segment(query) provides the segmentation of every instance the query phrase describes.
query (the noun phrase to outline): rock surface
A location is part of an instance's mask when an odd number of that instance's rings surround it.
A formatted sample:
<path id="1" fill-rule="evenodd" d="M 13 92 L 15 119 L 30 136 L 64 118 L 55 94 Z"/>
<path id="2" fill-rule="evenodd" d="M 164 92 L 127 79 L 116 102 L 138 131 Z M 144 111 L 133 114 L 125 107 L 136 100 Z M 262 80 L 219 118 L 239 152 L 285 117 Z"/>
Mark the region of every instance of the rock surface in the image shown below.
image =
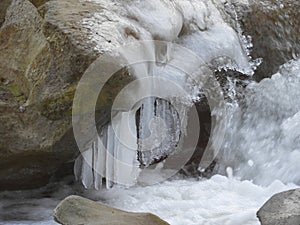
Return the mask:
<path id="1" fill-rule="evenodd" d="M 82 24 L 82 19 L 91 17 L 97 8 L 92 2 L 83 3 L 79 0 L 73 1 L 51 1 L 43 5 L 44 1 L 32 1 L 35 5 L 26 0 L 12 0 L 5 12 L 5 20 L 0 30 L 0 155 L 0 189 L 20 189 L 38 187 L 46 184 L 51 176 L 62 164 L 73 160 L 78 154 L 71 126 L 72 101 L 78 81 L 86 69 L 99 55 L 100 50 L 105 51 L 110 49 L 109 45 L 105 44 L 105 50 L 98 44 L 98 51 L 94 51 L 95 43 L 88 41 L 88 32 Z M 0 3 L 1 5 L 9 1 L 5 1 Z M 0 16 L 4 15 L 1 10 Z"/>
<path id="2" fill-rule="evenodd" d="M 242 14 L 242 27 L 246 35 L 251 35 L 253 44 L 253 49 L 252 54 L 253 58 L 263 58 L 263 63 L 258 68 L 255 75 L 256 80 L 259 81 L 266 77 L 270 77 L 277 72 L 280 66 L 292 59 L 296 59 L 300 54 L 300 2 L 292 0 L 249 0 L 250 6 L 247 13 Z"/>
<path id="3" fill-rule="evenodd" d="M 5 17 L 7 9 L 11 3 L 13 1 L 11 0 L 2 0 L 0 3 L 0 28 L 5 20 Z"/>
<path id="4" fill-rule="evenodd" d="M 296 189 L 274 195 L 270 200 L 268 200 L 258 212 L 257 215 L 262 225 L 300 225 L 300 189 Z"/>
<path id="5" fill-rule="evenodd" d="M 85 225 L 130 225 L 168 225 L 168 223 L 162 220 L 158 217 L 152 214 L 148 213 L 133 213 L 127 212 L 112 208 L 78 196 L 69 196 L 60 203 L 54 211 L 54 217 L 57 222 L 64 225 L 84 224 Z"/>

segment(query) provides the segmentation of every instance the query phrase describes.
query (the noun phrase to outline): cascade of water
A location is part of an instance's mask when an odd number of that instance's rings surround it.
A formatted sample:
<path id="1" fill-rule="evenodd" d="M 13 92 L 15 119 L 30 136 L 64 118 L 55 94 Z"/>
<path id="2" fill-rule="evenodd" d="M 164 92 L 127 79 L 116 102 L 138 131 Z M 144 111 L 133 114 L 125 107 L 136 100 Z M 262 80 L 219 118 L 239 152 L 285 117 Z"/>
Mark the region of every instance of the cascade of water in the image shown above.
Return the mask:
<path id="1" fill-rule="evenodd" d="M 258 83 L 249 84 L 246 90 L 245 108 L 236 110 L 233 119 L 229 125 L 228 130 L 231 130 L 232 135 L 225 140 L 224 149 L 220 158 L 220 165 L 233 167 L 236 175 L 244 179 L 249 179 L 260 184 L 266 185 L 277 179 L 286 182 L 300 183 L 299 167 L 300 155 L 300 132 L 299 134 L 300 118 L 299 114 L 300 110 L 300 93 L 299 89 L 300 79 L 300 60 L 292 61 L 284 65 L 277 74 L 273 75 L 271 79 L 265 79 Z M 224 171 L 224 168 L 220 168 L 219 172 Z"/>

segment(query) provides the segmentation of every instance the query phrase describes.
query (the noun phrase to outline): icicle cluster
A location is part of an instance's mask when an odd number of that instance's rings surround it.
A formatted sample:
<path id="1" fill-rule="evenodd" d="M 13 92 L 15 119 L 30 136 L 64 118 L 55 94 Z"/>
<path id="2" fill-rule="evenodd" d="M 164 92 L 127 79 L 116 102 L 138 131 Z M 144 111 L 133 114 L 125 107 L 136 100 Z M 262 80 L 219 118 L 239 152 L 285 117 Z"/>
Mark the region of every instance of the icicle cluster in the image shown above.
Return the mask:
<path id="1" fill-rule="evenodd" d="M 113 30 L 115 38 L 112 42 L 114 46 L 118 41 L 128 43 L 132 42 L 132 36 L 126 34 L 126 27 L 133 32 L 141 40 L 155 39 L 177 43 L 193 51 L 205 63 L 215 62 L 221 68 L 232 68 L 248 74 L 253 74 L 252 66 L 249 62 L 248 53 L 240 36 L 233 28 L 224 21 L 220 13 L 211 0 L 176 0 L 172 1 L 162 0 L 154 0 L 150 1 L 127 1 L 117 3 L 110 8 L 109 16 L 112 21 L 118 20 L 120 26 Z M 184 129 L 182 121 L 178 117 L 178 112 L 172 107 L 170 99 L 162 100 L 155 98 L 147 98 L 134 109 L 116 113 L 116 127 L 111 123 L 103 127 L 100 136 L 83 155 L 76 160 L 75 172 L 78 179 L 82 181 L 85 187 L 100 189 L 104 177 L 106 181 L 106 187 L 110 187 L 114 183 L 131 185 L 135 183 L 138 177 L 140 164 L 146 166 L 169 155 L 181 136 Z M 131 72 L 136 78 L 145 77 L 162 76 L 179 83 L 184 87 L 188 89 L 190 94 L 189 99 L 190 103 L 199 98 L 199 87 L 195 84 L 190 83 L 184 73 L 166 69 L 165 65 L 170 61 L 187 64 L 183 66 L 193 72 L 199 69 L 199 65 L 177 52 L 170 49 L 168 45 L 159 47 L 154 44 L 145 46 L 145 51 L 140 53 L 140 59 L 145 55 L 153 55 L 154 61 L 162 63 L 154 65 L 146 63 L 133 67 Z M 89 38 L 97 44 L 96 49 L 103 49 L 103 37 L 107 37 L 107 31 L 111 29 L 112 23 L 103 23 L 106 18 L 99 12 L 92 18 L 87 18 L 82 22 L 93 32 Z M 138 57 L 124 51 L 123 56 L 128 59 Z M 129 126 L 123 124 L 130 114 L 131 132 L 129 132 Z M 105 1 L 99 0 L 93 0 L 101 6 L 105 6 Z M 181 101 L 184 109 L 187 100 L 177 98 L 176 101 Z M 123 144 L 124 140 L 130 141 L 130 148 Z M 128 167 L 119 166 L 120 162 L 126 163 Z M 133 134 L 127 138 L 128 133 Z M 104 12 L 108 7 L 103 7 Z M 137 111 L 140 112 L 136 119 Z M 151 91 L 151 83 L 149 87 Z"/>

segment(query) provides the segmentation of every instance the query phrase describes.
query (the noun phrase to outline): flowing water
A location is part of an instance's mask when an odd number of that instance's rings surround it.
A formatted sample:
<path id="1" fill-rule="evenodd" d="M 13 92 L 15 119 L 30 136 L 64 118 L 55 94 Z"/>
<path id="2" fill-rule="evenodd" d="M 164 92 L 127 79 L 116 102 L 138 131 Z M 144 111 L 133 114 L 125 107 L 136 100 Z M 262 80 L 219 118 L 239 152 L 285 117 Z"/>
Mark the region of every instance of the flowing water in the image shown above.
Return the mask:
<path id="1" fill-rule="evenodd" d="M 178 132 L 177 114 L 170 104 L 174 99 L 163 100 L 152 98 L 144 99 L 133 108 L 118 111 L 112 121 L 101 128 L 100 136 L 95 138 L 92 144 L 84 153 L 93 169 L 82 158 L 78 158 L 75 164 L 75 174 L 85 187 L 101 190 L 82 190 L 76 185 L 64 182 L 53 184 L 39 190 L 18 192 L 0 192 L 0 218 L 1 224 L 53 224 L 51 213 L 56 204 L 64 197 L 70 194 L 80 194 L 121 209 L 138 212 L 153 212 L 173 225 L 226 224 L 230 225 L 251 224 L 259 224 L 255 214 L 263 203 L 275 193 L 294 188 L 300 185 L 300 88 L 300 59 L 285 63 L 274 76 L 257 83 L 250 80 L 259 61 L 252 60 L 249 56 L 251 44 L 243 33 L 236 20 L 230 25 L 225 19 L 219 5 L 215 1 L 179 0 L 170 1 L 154 0 L 152 1 L 125 1 L 125 5 L 120 4 L 127 14 L 126 24 L 135 24 L 143 40 L 154 37 L 159 40 L 176 43 L 194 52 L 204 63 L 217 70 L 233 69 L 245 75 L 248 83 L 242 94 L 243 98 L 238 100 L 237 78 L 227 80 L 227 87 L 223 90 L 230 99 L 224 102 L 227 110 L 225 137 L 217 157 L 217 166 L 211 179 L 185 177 L 178 175 L 164 182 L 150 186 L 144 187 L 136 183 L 141 165 L 146 166 L 165 156 L 182 134 Z M 170 50 L 170 46 L 161 46 L 149 45 L 143 53 L 151 55 L 157 60 L 165 63 L 157 64 L 149 63 L 133 66 L 132 73 L 135 77 L 166 77 L 184 85 L 190 96 L 190 102 L 183 102 L 184 107 L 198 99 L 200 90 L 186 79 L 183 74 L 163 65 L 172 61 L 186 62 L 185 56 Z M 84 21 L 96 33 L 90 37 L 95 42 L 99 41 L 96 31 L 103 28 L 97 23 L 97 15 Z M 147 140 L 150 121 L 155 129 L 166 130 L 167 138 L 156 135 Z M 115 158 L 132 165 L 131 170 L 125 169 L 116 164 Z M 106 186 L 109 190 L 101 189 L 103 177 L 107 178 Z M 113 185 L 119 180 L 122 184 L 124 178 L 128 187 Z M 184 66 L 192 68 L 199 66 L 192 63 Z M 124 58 L 134 57 L 128 53 L 123 53 Z M 150 92 L 155 90 L 155 82 L 149 88 Z M 149 148 L 149 143 L 153 146 L 150 151 L 142 151 Z M 125 139 L 126 143 L 120 143 L 118 138 Z M 103 145 L 108 150 L 109 154 L 104 151 Z M 95 168 L 102 174 L 94 173 Z M 137 110 L 139 119 L 135 120 Z M 142 152 L 137 156 L 136 150 Z M 135 135 L 129 134 L 128 129 Z M 136 136 L 141 137 L 138 142 Z M 168 142 L 163 143 L 162 138 Z"/>

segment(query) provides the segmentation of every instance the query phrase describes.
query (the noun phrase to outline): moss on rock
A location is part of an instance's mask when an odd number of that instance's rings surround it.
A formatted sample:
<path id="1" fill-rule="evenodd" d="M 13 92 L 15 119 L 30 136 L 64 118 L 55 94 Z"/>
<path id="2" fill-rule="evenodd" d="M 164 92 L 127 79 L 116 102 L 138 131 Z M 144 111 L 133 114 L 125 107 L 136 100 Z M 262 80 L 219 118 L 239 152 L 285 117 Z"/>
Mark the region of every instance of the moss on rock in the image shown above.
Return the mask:
<path id="1" fill-rule="evenodd" d="M 17 102 L 21 104 L 25 103 L 26 99 L 26 98 L 23 92 L 19 86 L 14 83 L 10 83 L 6 85 L 4 85 L 0 83 L 0 88 L 2 88 L 2 89 L 10 92 Z"/>
<path id="2" fill-rule="evenodd" d="M 68 87 L 62 91 L 59 95 L 54 96 L 50 96 L 50 97 L 41 102 L 40 107 L 41 114 L 51 120 L 58 120 L 66 117 L 70 117 L 72 114 L 72 105 L 74 96 L 76 89 L 76 85 L 75 85 Z"/>

